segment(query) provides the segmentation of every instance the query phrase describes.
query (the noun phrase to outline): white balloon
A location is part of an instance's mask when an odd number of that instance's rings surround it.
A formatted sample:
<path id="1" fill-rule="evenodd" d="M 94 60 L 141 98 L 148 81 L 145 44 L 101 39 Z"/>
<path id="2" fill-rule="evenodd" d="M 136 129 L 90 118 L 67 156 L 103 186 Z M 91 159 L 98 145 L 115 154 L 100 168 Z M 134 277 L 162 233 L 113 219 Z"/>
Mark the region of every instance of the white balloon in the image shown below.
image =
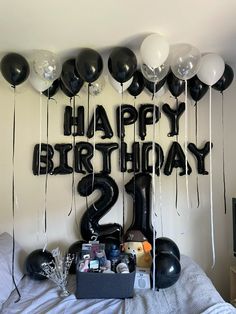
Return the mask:
<path id="1" fill-rule="evenodd" d="M 216 54 L 212 53 L 202 56 L 202 57 L 199 70 L 197 74 L 198 78 L 204 83 L 210 86 L 214 85 L 221 77 L 223 75 L 225 67 L 225 63 L 222 57 Z"/>
<path id="2" fill-rule="evenodd" d="M 143 63 L 149 66 L 149 67 L 156 68 L 163 64 L 166 60 L 168 58 L 169 52 L 169 44 L 166 39 L 162 36 L 158 34 L 152 34 L 147 37 L 144 40 L 141 45 L 140 52 Z"/>
<path id="3" fill-rule="evenodd" d="M 52 82 L 47 80 L 44 80 L 38 77 L 34 72 L 30 72 L 29 79 L 30 84 L 32 85 L 34 89 L 40 92 L 42 92 L 48 89 L 52 84 Z"/>
<path id="4" fill-rule="evenodd" d="M 200 66 L 201 54 L 198 48 L 194 47 L 189 44 L 179 44 L 174 47 L 172 52 L 171 53 L 171 69 L 175 76 L 180 79 L 185 80 L 187 80 L 193 77 L 198 71 Z"/>
<path id="5" fill-rule="evenodd" d="M 44 50 L 35 50 L 31 57 L 31 73 L 32 71 L 42 79 L 44 80 L 48 80 L 52 82 L 58 78 L 60 76 L 62 68 L 62 65 L 57 55 L 54 53 L 50 51 Z"/>
<path id="6" fill-rule="evenodd" d="M 117 92 L 121 94 L 123 90 L 123 93 L 131 84 L 133 80 L 133 77 L 129 80 L 123 83 L 123 87 L 120 82 L 116 81 L 110 74 L 108 75 L 109 81 L 112 86 Z"/>

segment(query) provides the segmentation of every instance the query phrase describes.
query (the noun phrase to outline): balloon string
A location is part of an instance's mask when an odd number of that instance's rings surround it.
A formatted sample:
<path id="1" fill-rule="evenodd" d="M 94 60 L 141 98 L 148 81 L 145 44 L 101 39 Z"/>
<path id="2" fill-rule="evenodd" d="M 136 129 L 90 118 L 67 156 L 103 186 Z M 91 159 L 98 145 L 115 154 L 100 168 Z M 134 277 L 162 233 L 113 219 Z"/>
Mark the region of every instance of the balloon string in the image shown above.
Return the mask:
<path id="1" fill-rule="evenodd" d="M 158 156 L 159 160 L 158 164 L 159 170 L 159 209 L 160 213 L 161 227 L 161 231 L 162 237 L 164 234 L 163 224 L 162 207 L 162 181 L 161 164 L 161 152 L 159 148 L 159 152 Z M 160 120 L 159 118 L 158 125 L 159 138 L 161 138 L 161 127 Z"/>
<path id="2" fill-rule="evenodd" d="M 188 208 L 190 207 L 189 200 L 189 190 L 188 173 L 188 154 L 187 150 L 188 140 L 188 113 L 187 96 L 187 80 L 185 80 L 185 115 L 185 165 L 186 183 L 186 188 L 187 204 Z"/>
<path id="3" fill-rule="evenodd" d="M 155 188 L 155 100 L 153 96 L 153 130 L 152 147 L 152 217 L 153 237 L 153 266 L 152 283 L 153 291 L 155 291 L 155 246 L 156 230 L 156 226 L 155 203 L 155 197 L 156 193 Z M 154 84 L 154 90 L 155 88 L 155 81 Z M 155 94 L 152 95 L 154 96 Z"/>
<path id="4" fill-rule="evenodd" d="M 198 144 L 198 110 L 197 101 L 195 104 L 195 141 L 197 147 Z M 197 207 L 198 209 L 200 205 L 199 188 L 199 180 L 198 171 L 196 175 L 196 179 L 197 195 Z"/>
<path id="5" fill-rule="evenodd" d="M 180 216 L 179 212 L 178 211 L 178 172 L 176 167 L 175 174 L 175 207 L 178 215 Z M 176 112 L 178 109 L 178 99 L 176 96 Z M 178 134 L 176 134 L 176 142 L 178 142 Z"/>
<path id="6" fill-rule="evenodd" d="M 136 166 L 136 160 L 134 160 L 134 178 L 133 182 L 134 182 L 133 189 L 134 197 L 133 199 L 134 209 L 136 205 L 135 201 L 136 197 L 136 171 L 135 164 Z M 135 122 L 133 125 L 134 129 L 133 127 L 133 140 L 135 144 L 136 138 L 136 131 Z M 134 97 L 134 102 L 133 106 L 136 111 L 136 97 Z M 135 156 L 137 155 L 133 155 Z M 133 157 L 135 158 L 137 157 Z"/>
<path id="7" fill-rule="evenodd" d="M 211 145 L 212 141 L 212 97 L 211 92 L 212 94 L 212 89 L 210 85 L 209 90 L 209 128 L 210 146 L 210 153 L 209 151 L 210 159 L 210 207 L 211 225 L 211 235 L 212 253 L 212 268 L 214 267 L 215 263 L 215 252 L 214 233 L 214 226 L 213 207 L 213 192 L 212 187 L 213 183 L 212 178 L 212 149 Z"/>
<path id="8" fill-rule="evenodd" d="M 90 89 L 91 83 L 88 83 L 88 86 L 87 95 L 88 93 L 87 98 L 88 96 L 87 101 L 87 112 L 88 110 L 87 115 L 87 129 L 89 126 L 89 122 L 90 106 Z M 86 192 L 86 208 L 88 211 L 88 197 Z M 87 143 L 88 141 L 88 136 L 87 138 Z"/>
<path id="9" fill-rule="evenodd" d="M 125 198 L 124 200 L 125 194 L 125 176 L 123 171 L 122 174 L 122 200 L 123 216 L 123 231 L 125 227 Z M 121 83 L 122 91 L 122 102 L 120 110 L 120 140 L 122 144 L 121 126 L 121 109 L 123 104 L 124 92 L 123 83 Z M 121 155 L 120 157 L 120 163 L 121 161 Z"/>
<path id="10" fill-rule="evenodd" d="M 68 214 L 68 216 L 70 216 L 73 210 L 73 207 L 76 208 L 75 191 L 75 157 L 73 152 L 72 163 L 72 173 L 71 190 L 71 206 L 70 210 Z M 74 153 L 75 145 L 75 125 L 73 122 L 73 128 L 71 138 L 72 150 Z M 70 104 L 72 107 L 73 117 L 75 117 L 75 95 L 73 98 L 73 106 L 71 103 L 71 98 L 70 100 Z"/>
<path id="11" fill-rule="evenodd" d="M 96 105 L 94 105 L 93 109 L 94 113 L 93 111 L 94 115 L 94 130 L 93 134 L 94 132 L 93 139 L 93 158 L 94 156 L 93 160 L 96 160 L 96 152 L 95 148 L 96 138 L 95 132 L 96 134 Z M 94 178 L 95 174 L 94 163 L 93 166 L 92 181 L 92 190 L 94 187 Z"/>
<path id="12" fill-rule="evenodd" d="M 38 160 L 38 175 L 40 175 L 40 163 L 41 165 L 40 160 L 41 151 L 42 135 L 42 92 L 40 92 L 39 103 L 39 143 Z"/>
<path id="13" fill-rule="evenodd" d="M 222 153 L 222 159 L 223 175 L 223 181 L 224 205 L 224 212 L 226 215 L 227 210 L 226 201 L 226 185 L 225 168 L 225 158 L 224 145 L 224 113 L 224 95 L 222 91 L 222 100 L 221 104 L 222 114 L 222 148 L 223 146 Z"/>
<path id="14" fill-rule="evenodd" d="M 45 182 L 45 186 L 44 193 L 45 191 L 44 206 L 44 231 L 46 234 L 47 230 L 47 201 L 48 183 L 48 154 L 49 152 L 48 147 L 48 143 L 49 125 L 49 98 L 47 98 L 46 109 L 46 148 L 47 146 L 46 153 L 46 171 Z"/>
<path id="15" fill-rule="evenodd" d="M 12 273 L 11 274 L 13 283 L 18 295 L 18 299 L 14 302 L 16 303 L 21 300 L 21 295 L 16 284 L 15 279 L 15 138 L 16 134 L 15 129 L 15 124 L 16 99 L 16 93 L 15 86 L 13 86 L 14 93 L 13 100 L 13 113 L 12 132 L 12 218 L 13 222 L 12 239 L 12 262 L 11 269 Z"/>

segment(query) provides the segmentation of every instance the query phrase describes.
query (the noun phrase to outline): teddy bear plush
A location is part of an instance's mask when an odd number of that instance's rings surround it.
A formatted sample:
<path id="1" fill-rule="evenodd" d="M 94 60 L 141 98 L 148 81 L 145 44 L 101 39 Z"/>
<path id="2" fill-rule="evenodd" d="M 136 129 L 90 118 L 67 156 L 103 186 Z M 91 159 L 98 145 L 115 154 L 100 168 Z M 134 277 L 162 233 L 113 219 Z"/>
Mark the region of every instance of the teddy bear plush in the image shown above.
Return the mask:
<path id="1" fill-rule="evenodd" d="M 136 266 L 139 267 L 146 268 L 150 268 L 152 263 L 152 257 L 150 253 L 150 252 L 152 248 L 151 244 L 148 242 L 146 238 L 141 231 L 137 230 L 130 230 L 126 233 L 124 241 L 123 248 L 126 253 L 132 254 L 136 256 Z"/>

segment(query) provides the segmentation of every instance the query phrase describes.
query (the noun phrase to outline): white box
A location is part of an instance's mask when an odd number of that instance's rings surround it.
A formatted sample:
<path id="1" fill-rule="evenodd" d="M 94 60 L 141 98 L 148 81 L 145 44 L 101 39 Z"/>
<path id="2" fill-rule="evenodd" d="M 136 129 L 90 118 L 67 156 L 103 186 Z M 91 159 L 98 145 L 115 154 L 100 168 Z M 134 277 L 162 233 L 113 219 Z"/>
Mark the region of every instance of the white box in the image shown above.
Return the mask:
<path id="1" fill-rule="evenodd" d="M 148 268 L 144 268 L 136 267 L 136 272 L 134 286 L 135 289 L 149 289 L 151 288 L 150 281 L 150 269 Z"/>

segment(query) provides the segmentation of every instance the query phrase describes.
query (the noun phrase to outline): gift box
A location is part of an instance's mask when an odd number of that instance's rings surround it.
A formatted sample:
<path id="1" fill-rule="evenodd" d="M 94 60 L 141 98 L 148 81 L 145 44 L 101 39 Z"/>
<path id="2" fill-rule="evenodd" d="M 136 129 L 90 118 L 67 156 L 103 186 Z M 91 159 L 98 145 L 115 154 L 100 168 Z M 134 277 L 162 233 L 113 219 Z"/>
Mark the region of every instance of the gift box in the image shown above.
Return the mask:
<path id="1" fill-rule="evenodd" d="M 135 276 L 135 271 L 128 273 L 101 273 L 83 272 L 79 272 L 77 269 L 76 276 L 76 297 L 79 299 L 106 299 L 115 298 L 120 299 L 129 298 L 133 297 L 133 292 Z"/>

